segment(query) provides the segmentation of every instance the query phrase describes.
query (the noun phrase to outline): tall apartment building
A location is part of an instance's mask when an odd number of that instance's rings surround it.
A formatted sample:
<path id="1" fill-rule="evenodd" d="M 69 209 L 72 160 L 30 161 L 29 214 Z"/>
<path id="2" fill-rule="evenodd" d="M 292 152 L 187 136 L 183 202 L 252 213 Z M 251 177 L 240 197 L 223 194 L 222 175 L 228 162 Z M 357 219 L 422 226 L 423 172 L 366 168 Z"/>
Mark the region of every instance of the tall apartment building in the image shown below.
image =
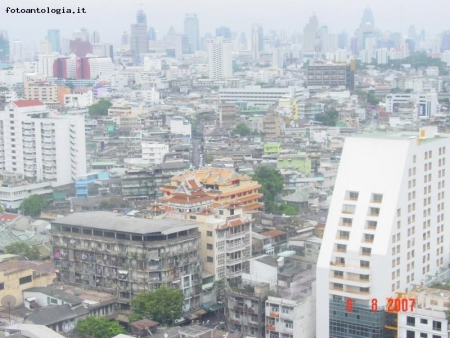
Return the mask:
<path id="1" fill-rule="evenodd" d="M 204 270 L 214 275 L 216 281 L 225 279 L 227 284 L 237 285 L 241 280 L 243 274 L 249 272 L 249 264 L 248 260 L 251 256 L 252 243 L 251 238 L 252 229 L 251 216 L 243 213 L 242 206 L 238 204 L 232 204 L 227 207 L 219 207 L 214 212 L 212 208 L 205 208 L 194 217 L 198 223 L 202 238 L 202 246 L 201 250 L 203 266 Z"/>
<path id="2" fill-rule="evenodd" d="M 308 66 L 307 71 L 307 86 L 310 90 L 330 88 L 354 90 L 354 79 L 355 71 L 354 60 L 350 65 L 344 64 L 316 64 Z"/>
<path id="3" fill-rule="evenodd" d="M 19 174 L 28 179 L 34 179 L 38 181 L 54 181 L 58 184 L 68 184 L 72 182 L 74 177 L 86 174 L 86 154 L 84 118 L 80 116 L 52 116 L 44 104 L 38 100 L 23 100 L 9 103 L 5 106 L 5 111 L 0 114 L 0 170 Z"/>
<path id="4" fill-rule="evenodd" d="M 227 318 L 228 330 L 234 330 L 241 333 L 243 337 L 249 336 L 258 337 L 265 337 L 265 303 L 270 293 L 270 284 L 262 282 L 254 282 L 246 280 L 238 287 L 227 287 L 225 290 L 225 299 L 224 303 L 225 307 L 225 315 Z M 273 335 L 273 337 L 281 337 L 277 336 Z"/>
<path id="5" fill-rule="evenodd" d="M 223 103 L 219 105 L 219 116 L 220 126 L 223 127 L 229 128 L 233 128 L 236 126 L 237 110 L 238 110 L 236 105 L 234 104 L 229 104 Z"/>
<path id="6" fill-rule="evenodd" d="M 201 286 L 200 236 L 197 223 L 182 220 L 134 218 L 111 212 L 98 211 L 71 214 L 52 223 L 51 231 L 53 259 L 55 266 L 59 271 L 58 277 L 60 281 L 71 283 L 84 287 L 117 292 L 120 308 L 129 309 L 130 303 L 134 295 L 164 286 L 182 290 L 185 297 L 183 311 L 200 308 Z"/>
<path id="7" fill-rule="evenodd" d="M 450 145 L 450 139 L 438 134 L 436 127 L 426 127 L 418 133 L 380 134 L 370 134 L 346 138 L 317 266 L 317 313 L 321 315 L 321 320 L 317 321 L 317 337 L 347 338 L 352 337 L 394 337 L 395 333 L 384 326 L 392 320 L 391 314 L 386 311 L 386 297 L 396 297 L 396 292 L 407 292 L 449 265 L 448 250 L 450 231 L 443 223 L 450 217 L 450 209 L 445 207 L 450 201 L 445 186 L 450 174 L 449 162 L 446 155 Z"/>
<path id="8" fill-rule="evenodd" d="M 209 78 L 215 80 L 220 80 L 233 77 L 232 62 L 232 45 L 231 40 L 221 37 L 217 37 L 219 38 L 212 39 L 207 42 L 208 53 L 209 61 Z"/>

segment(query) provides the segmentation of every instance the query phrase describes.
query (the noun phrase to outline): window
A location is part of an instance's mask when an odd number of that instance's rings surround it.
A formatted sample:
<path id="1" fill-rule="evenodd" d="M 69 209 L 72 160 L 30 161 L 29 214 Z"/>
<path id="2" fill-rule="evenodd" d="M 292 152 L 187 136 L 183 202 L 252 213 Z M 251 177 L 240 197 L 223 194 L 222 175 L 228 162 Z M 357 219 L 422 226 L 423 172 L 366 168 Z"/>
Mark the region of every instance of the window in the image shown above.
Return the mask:
<path id="1" fill-rule="evenodd" d="M 209 263 L 213 263 L 213 257 L 207 256 L 207 262 Z"/>
<path id="2" fill-rule="evenodd" d="M 370 256 L 371 254 L 371 248 L 362 247 L 362 255 L 366 256 Z"/>
<path id="3" fill-rule="evenodd" d="M 359 276 L 360 280 L 367 280 L 368 282 L 369 278 L 369 275 L 362 275 L 360 274 Z"/>
<path id="4" fill-rule="evenodd" d="M 375 203 L 381 203 L 382 201 L 383 195 L 379 194 L 373 194 L 372 197 L 372 202 Z"/>
<path id="5" fill-rule="evenodd" d="M 349 192 L 349 199 L 353 201 L 359 200 L 358 199 L 358 197 L 359 193 L 357 192 Z"/>
<path id="6" fill-rule="evenodd" d="M 420 320 L 420 324 L 428 324 L 428 320 L 427 319 L 421 318 Z"/>
<path id="7" fill-rule="evenodd" d="M 211 231 L 207 231 L 207 237 L 213 237 L 213 232 Z"/>
<path id="8" fill-rule="evenodd" d="M 420 338 L 426 338 L 429 336 L 425 333 L 420 333 Z"/>
<path id="9" fill-rule="evenodd" d="M 415 317 L 412 317 L 408 316 L 407 319 L 407 325 L 410 326 L 415 326 Z"/>
<path id="10" fill-rule="evenodd" d="M 343 271 L 334 271 L 334 277 L 337 278 L 343 278 Z"/>
<path id="11" fill-rule="evenodd" d="M 291 321 L 285 321 L 285 327 L 288 328 L 293 328 L 293 322 Z"/>
<path id="12" fill-rule="evenodd" d="M 0 283 L 0 290 L 4 290 L 4 283 Z"/>
<path id="13" fill-rule="evenodd" d="M 433 321 L 433 330 L 437 331 L 441 331 L 442 329 L 442 323 L 438 321 Z"/>
<path id="14" fill-rule="evenodd" d="M 207 250 L 213 250 L 213 244 L 207 244 Z"/>
<path id="15" fill-rule="evenodd" d="M 23 277 L 19 279 L 19 285 L 26 284 L 26 283 L 30 283 L 32 281 L 32 277 L 30 274 L 29 276 Z"/>
<path id="16" fill-rule="evenodd" d="M 406 338 L 415 338 L 415 332 L 413 331 L 409 331 L 408 329 L 407 333 Z"/>
<path id="17" fill-rule="evenodd" d="M 370 266 L 370 262 L 368 261 L 362 261 L 361 259 L 360 263 L 360 267 L 363 268 L 369 268 Z"/>

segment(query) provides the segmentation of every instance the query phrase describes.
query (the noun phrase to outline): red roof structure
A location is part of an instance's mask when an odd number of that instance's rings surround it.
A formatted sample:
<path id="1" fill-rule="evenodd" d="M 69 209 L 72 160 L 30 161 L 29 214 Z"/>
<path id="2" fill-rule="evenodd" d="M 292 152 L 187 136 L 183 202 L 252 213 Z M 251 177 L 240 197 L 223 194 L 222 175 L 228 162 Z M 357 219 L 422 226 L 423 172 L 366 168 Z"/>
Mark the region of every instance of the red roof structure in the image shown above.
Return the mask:
<path id="1" fill-rule="evenodd" d="M 43 106 L 44 104 L 44 103 L 37 99 L 32 99 L 30 100 L 25 100 L 13 101 L 13 102 L 16 106 L 20 108 L 38 106 Z"/>

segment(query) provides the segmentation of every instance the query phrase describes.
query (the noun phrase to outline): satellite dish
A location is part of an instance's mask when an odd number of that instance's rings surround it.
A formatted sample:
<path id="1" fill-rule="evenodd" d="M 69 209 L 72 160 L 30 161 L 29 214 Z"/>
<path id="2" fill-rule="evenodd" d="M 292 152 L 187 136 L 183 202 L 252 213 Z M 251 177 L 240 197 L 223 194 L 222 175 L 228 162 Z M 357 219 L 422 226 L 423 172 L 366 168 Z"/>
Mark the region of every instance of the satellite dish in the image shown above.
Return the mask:
<path id="1" fill-rule="evenodd" d="M 1 305 L 9 310 L 13 308 L 16 304 L 16 300 L 14 296 L 10 295 L 5 295 L 1 300 Z"/>
<path id="2" fill-rule="evenodd" d="M 164 335 L 164 338 L 168 338 L 168 334 L 166 332 Z"/>

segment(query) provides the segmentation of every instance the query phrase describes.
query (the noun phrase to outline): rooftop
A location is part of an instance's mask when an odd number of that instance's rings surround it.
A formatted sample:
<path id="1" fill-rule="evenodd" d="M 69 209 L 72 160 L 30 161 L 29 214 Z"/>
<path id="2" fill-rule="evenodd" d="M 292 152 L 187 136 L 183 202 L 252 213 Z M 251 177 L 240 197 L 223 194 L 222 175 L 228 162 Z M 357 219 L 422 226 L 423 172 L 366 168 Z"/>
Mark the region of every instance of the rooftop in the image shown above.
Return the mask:
<path id="1" fill-rule="evenodd" d="M 197 223 L 185 220 L 167 219 L 169 218 L 155 220 L 155 219 L 136 218 L 122 215 L 118 213 L 103 211 L 95 211 L 91 212 L 85 212 L 75 213 L 53 222 L 55 224 L 84 227 L 88 228 L 115 231 L 140 234 L 159 233 L 163 235 L 167 235 L 181 231 L 197 228 Z"/>
<path id="2" fill-rule="evenodd" d="M 13 101 L 13 102 L 17 107 L 21 108 L 25 107 L 42 106 L 45 104 L 40 101 L 41 100 L 35 99 L 31 99 L 33 100 L 25 100 Z"/>
<path id="3" fill-rule="evenodd" d="M 47 287 L 35 287 L 29 288 L 24 291 L 29 292 L 33 292 L 42 293 L 46 295 L 54 297 L 72 305 L 79 304 L 81 304 L 83 300 L 80 298 L 70 294 L 66 293 L 63 289 L 55 287 L 45 286 Z"/>
<path id="4" fill-rule="evenodd" d="M 52 273 L 54 270 L 53 264 L 49 262 L 42 262 L 22 260 L 8 260 L 10 261 L 0 263 L 0 271 L 3 271 L 6 276 L 13 273 L 30 269 L 38 272 L 47 273 Z"/>

